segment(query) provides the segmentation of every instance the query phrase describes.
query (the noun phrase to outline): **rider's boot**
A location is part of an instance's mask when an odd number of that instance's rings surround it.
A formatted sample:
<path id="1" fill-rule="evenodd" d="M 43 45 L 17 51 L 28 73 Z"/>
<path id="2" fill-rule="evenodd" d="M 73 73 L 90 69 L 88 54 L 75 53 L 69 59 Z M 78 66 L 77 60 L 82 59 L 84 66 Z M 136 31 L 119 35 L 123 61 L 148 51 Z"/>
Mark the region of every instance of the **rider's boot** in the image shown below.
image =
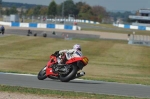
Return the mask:
<path id="1" fill-rule="evenodd" d="M 76 78 L 78 78 L 85 75 L 85 73 L 86 72 L 82 71 L 78 73 L 77 72 Z"/>

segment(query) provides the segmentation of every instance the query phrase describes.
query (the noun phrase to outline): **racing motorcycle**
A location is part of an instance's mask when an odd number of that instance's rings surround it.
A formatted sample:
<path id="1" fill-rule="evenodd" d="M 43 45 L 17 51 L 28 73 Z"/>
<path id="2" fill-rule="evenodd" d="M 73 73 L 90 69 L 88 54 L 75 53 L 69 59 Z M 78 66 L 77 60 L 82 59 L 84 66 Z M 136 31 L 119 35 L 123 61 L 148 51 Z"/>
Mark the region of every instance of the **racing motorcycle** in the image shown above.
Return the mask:
<path id="1" fill-rule="evenodd" d="M 48 61 L 46 67 L 45 65 L 38 74 L 37 78 L 40 80 L 43 80 L 47 78 L 61 80 L 59 81 L 65 82 L 69 82 L 69 81 L 74 79 L 77 78 L 78 78 L 85 75 L 85 72 L 81 71 L 83 72 L 78 72 L 81 70 L 87 65 L 89 60 L 88 58 L 84 56 L 80 57 L 74 57 L 69 60 L 66 61 L 65 64 L 58 65 L 58 58 L 57 56 L 52 54 L 50 57 L 50 60 Z"/>

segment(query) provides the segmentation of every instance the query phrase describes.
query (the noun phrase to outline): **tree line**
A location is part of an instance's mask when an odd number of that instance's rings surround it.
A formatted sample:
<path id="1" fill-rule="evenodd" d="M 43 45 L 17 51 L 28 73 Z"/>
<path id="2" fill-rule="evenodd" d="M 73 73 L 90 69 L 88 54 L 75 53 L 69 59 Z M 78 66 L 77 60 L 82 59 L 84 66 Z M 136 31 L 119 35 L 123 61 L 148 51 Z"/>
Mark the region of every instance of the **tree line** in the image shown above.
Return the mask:
<path id="1" fill-rule="evenodd" d="M 108 18 L 112 17 L 116 19 L 117 17 L 126 18 L 130 13 L 129 12 L 124 14 L 125 13 L 119 13 L 107 12 L 105 8 L 104 7 L 99 5 L 91 6 L 85 2 L 80 1 L 75 3 L 73 0 L 66 0 L 60 4 L 58 4 L 53 0 L 54 1 L 50 2 L 48 6 L 37 5 L 32 7 L 26 8 L 28 10 L 24 11 L 25 7 L 23 6 L 20 7 L 20 11 L 17 10 L 17 7 L 13 6 L 4 10 L 2 10 L 2 14 L 8 15 L 13 14 L 18 14 L 21 16 L 19 17 L 26 16 L 48 16 L 50 18 L 56 18 L 54 17 L 61 18 L 68 18 L 69 15 L 72 15 L 75 19 L 79 19 L 90 20 L 95 21 L 102 22 L 103 19 L 110 19 Z"/>
<path id="2" fill-rule="evenodd" d="M 89 20 L 98 21 L 100 22 L 104 17 L 108 17 L 108 13 L 107 13 L 105 8 L 101 6 L 97 5 L 98 6 L 91 6 L 81 1 L 76 3 L 75 4 L 73 0 L 66 0 L 60 4 L 58 4 L 53 0 L 54 1 L 50 2 L 49 6 L 44 6 L 38 5 L 34 7 L 30 8 L 29 7 L 26 11 L 22 10 L 25 9 L 22 7 L 20 8 L 21 10 L 22 11 L 18 12 L 17 8 L 14 6 L 10 8 L 6 8 L 2 13 L 6 15 L 14 14 L 18 14 L 19 13 L 21 17 L 22 15 L 29 16 L 40 16 L 38 15 L 48 16 L 52 18 L 57 17 L 63 17 L 67 18 L 69 15 L 73 15 L 74 18 L 78 19 L 82 19 Z"/>

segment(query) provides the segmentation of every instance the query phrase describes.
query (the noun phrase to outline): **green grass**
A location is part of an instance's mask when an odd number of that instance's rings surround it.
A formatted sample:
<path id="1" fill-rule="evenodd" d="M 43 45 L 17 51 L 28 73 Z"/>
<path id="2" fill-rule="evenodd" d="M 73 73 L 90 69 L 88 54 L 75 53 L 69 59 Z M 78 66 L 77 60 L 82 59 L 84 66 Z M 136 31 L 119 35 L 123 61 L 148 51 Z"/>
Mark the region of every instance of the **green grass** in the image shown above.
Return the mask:
<path id="1" fill-rule="evenodd" d="M 117 27 L 116 27 L 114 28 L 113 29 L 113 30 L 104 29 L 98 28 L 100 29 L 95 28 L 97 29 L 93 28 L 94 29 L 90 28 L 82 28 L 82 30 L 87 31 L 93 31 L 106 32 L 114 33 L 125 34 L 132 34 L 133 32 L 133 30 L 136 34 L 137 35 L 146 35 L 150 36 L 150 32 L 149 31 L 135 30 L 129 29 L 125 29 Z M 116 29 L 115 30 L 115 28 L 116 28 Z"/>
<path id="2" fill-rule="evenodd" d="M 69 99 L 147 99 L 149 98 L 144 98 L 132 97 L 118 96 L 110 95 L 106 95 L 90 93 L 77 92 L 65 91 L 51 90 L 45 89 L 29 88 L 24 87 L 12 86 L 0 85 L 0 93 L 1 91 L 6 92 L 18 93 L 27 94 L 35 94 L 37 96 L 38 94 L 41 98 L 41 96 L 52 97 L 66 98 Z"/>
<path id="3" fill-rule="evenodd" d="M 116 40 L 117 41 L 105 40 L 70 40 L 70 41 L 62 39 L 47 38 L 39 37 L 33 37 L 11 35 L 11 36 L 0 37 L 0 71 L 9 72 L 23 73 L 36 74 L 40 71 L 42 67 L 46 65 L 47 61 L 49 60 L 49 56 L 57 50 L 63 49 L 67 49 L 72 48 L 73 44 L 79 43 L 82 47 L 83 54 L 89 58 L 89 64 L 83 69 L 86 73 L 86 75 L 81 78 L 86 79 L 99 80 L 115 82 L 126 83 L 139 84 L 143 84 L 150 85 L 150 47 L 144 46 L 142 46 L 128 45 L 126 41 L 122 41 Z"/>

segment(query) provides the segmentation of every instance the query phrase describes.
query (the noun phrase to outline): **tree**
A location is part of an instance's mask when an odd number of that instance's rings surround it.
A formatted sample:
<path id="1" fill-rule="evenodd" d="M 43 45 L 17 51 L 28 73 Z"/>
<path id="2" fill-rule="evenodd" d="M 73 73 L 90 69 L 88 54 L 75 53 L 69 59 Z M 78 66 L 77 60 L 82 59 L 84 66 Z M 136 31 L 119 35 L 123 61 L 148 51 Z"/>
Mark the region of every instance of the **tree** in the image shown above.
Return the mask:
<path id="1" fill-rule="evenodd" d="M 21 7 L 20 15 L 21 19 L 24 14 L 23 7 Z"/>
<path id="2" fill-rule="evenodd" d="M 78 2 L 74 5 L 76 6 L 75 9 L 76 7 L 75 15 L 77 16 L 79 13 L 82 7 L 82 6 L 86 4 L 85 2 L 80 2 L 82 1 Z"/>
<path id="3" fill-rule="evenodd" d="M 57 15 L 60 16 L 62 15 L 62 5 L 57 5 Z"/>
<path id="4" fill-rule="evenodd" d="M 34 11 L 35 10 L 31 8 L 27 10 L 26 15 L 28 16 L 32 16 Z"/>
<path id="5" fill-rule="evenodd" d="M 48 9 L 47 7 L 42 7 L 40 10 L 40 15 L 47 15 Z"/>
<path id="6" fill-rule="evenodd" d="M 57 5 L 54 0 L 49 4 L 48 9 L 48 13 L 47 14 L 49 15 L 53 15 L 54 17 L 57 13 Z"/>
<path id="7" fill-rule="evenodd" d="M 73 16 L 76 8 L 76 7 L 73 1 L 74 0 L 67 0 L 65 1 L 64 14 L 68 16 L 69 14 L 73 14 Z"/>
<path id="8" fill-rule="evenodd" d="M 14 6 L 10 8 L 10 14 L 17 14 L 18 12 L 16 7 Z"/>
<path id="9" fill-rule="evenodd" d="M 38 16 L 40 13 L 41 6 L 36 6 L 33 11 L 33 15 L 35 16 Z"/>
<path id="10" fill-rule="evenodd" d="M 86 4 L 85 2 L 80 2 L 82 1 L 76 3 L 76 7 L 79 11 L 82 7 L 82 6 Z"/>
<path id="11" fill-rule="evenodd" d="M 129 15 L 134 15 L 135 13 L 128 11 L 124 11 L 126 12 L 108 12 L 110 17 L 113 17 L 114 18 L 114 22 L 115 21 L 119 18 L 123 19 L 123 21 L 129 21 L 128 17 L 129 19 Z"/>
<path id="12" fill-rule="evenodd" d="M 106 11 L 104 7 L 97 5 L 99 6 L 93 6 L 92 9 L 93 14 L 97 21 L 101 21 L 102 19 L 108 17 L 108 13 Z"/>
<path id="13" fill-rule="evenodd" d="M 6 15 L 10 15 L 10 10 L 7 8 L 6 7 L 5 13 Z"/>
<path id="14" fill-rule="evenodd" d="M 87 4 L 86 4 L 82 6 L 80 12 L 79 11 L 79 16 L 81 19 L 85 19 L 90 20 L 90 18 L 93 14 L 91 6 L 90 6 Z"/>
<path id="15" fill-rule="evenodd" d="M 76 6 L 73 1 L 74 0 L 67 0 L 65 1 L 58 6 L 58 14 L 62 16 L 62 14 L 66 16 L 69 16 L 69 14 L 75 15 L 76 10 Z M 64 9 L 63 9 L 63 5 L 64 5 Z M 63 11 L 61 10 L 65 10 Z"/>

